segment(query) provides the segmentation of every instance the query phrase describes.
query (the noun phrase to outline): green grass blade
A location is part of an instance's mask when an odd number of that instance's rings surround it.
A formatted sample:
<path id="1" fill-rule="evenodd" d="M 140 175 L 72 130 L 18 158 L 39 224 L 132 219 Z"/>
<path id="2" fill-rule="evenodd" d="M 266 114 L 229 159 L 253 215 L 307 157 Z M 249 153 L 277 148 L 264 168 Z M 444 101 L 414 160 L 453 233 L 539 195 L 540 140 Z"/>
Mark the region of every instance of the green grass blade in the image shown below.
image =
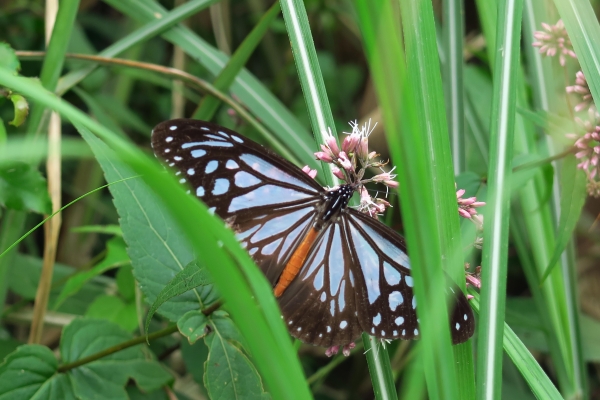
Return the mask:
<path id="1" fill-rule="evenodd" d="M 221 71 L 212 85 L 217 89 L 223 91 L 227 91 L 231 84 L 235 79 L 239 72 L 243 68 L 254 51 L 269 28 L 272 22 L 279 14 L 280 8 L 278 3 L 274 3 L 268 11 L 264 15 L 254 29 L 248 35 L 236 50 L 225 67 Z M 195 119 L 206 120 L 211 120 L 219 106 L 222 102 L 213 96 L 206 95 L 197 109 L 191 117 Z"/>
<path id="2" fill-rule="evenodd" d="M 183 187 L 171 176 L 163 173 L 163 169 L 152 159 L 134 146 L 125 142 L 115 134 L 100 125 L 51 93 L 41 88 L 29 79 L 13 76 L 9 70 L 0 67 L 0 85 L 19 91 L 31 100 L 60 113 L 64 117 L 101 137 L 118 156 L 119 162 L 125 163 L 143 178 L 165 204 L 192 243 L 197 254 L 210 254 L 215 262 L 207 264 L 212 277 L 228 305 L 228 309 L 245 336 L 254 360 L 273 397 L 285 399 L 310 399 L 310 394 L 284 324 L 281 319 L 277 304 L 263 275 L 253 263 L 248 254 L 242 249 L 231 231 L 225 228 L 223 221 L 211 215 L 203 204 L 186 195 Z M 222 242 L 223 250 L 219 250 L 218 240 Z"/>
<path id="3" fill-rule="evenodd" d="M 443 64 L 445 101 L 449 133 L 451 139 L 452 157 L 455 175 L 458 175 L 466 170 L 465 141 L 464 91 L 463 66 L 463 40 L 464 32 L 463 9 L 461 0 L 448 0 L 443 3 L 443 29 L 445 62 Z"/>
<path id="4" fill-rule="evenodd" d="M 407 58 L 407 70 L 421 132 L 421 142 L 427 155 L 425 165 L 429 169 L 426 181 L 437 183 L 429 187 L 435 206 L 430 210 L 437 226 L 440 238 L 442 262 L 430 263 L 422 266 L 423 291 L 429 296 L 429 305 L 444 303 L 444 298 L 430 293 L 443 293 L 444 279 L 442 270 L 446 270 L 461 286 L 464 281 L 463 258 L 461 248 L 454 183 L 454 170 L 444 105 L 442 101 L 444 94 L 441 81 L 432 4 L 428 1 L 400 1 Z M 447 329 L 439 330 L 438 335 L 432 334 L 431 338 L 432 342 L 427 343 L 427 317 L 431 318 L 431 327 L 448 326 L 448 315 L 438 312 L 423 316 L 421 311 L 420 316 L 425 346 L 437 346 L 434 357 L 425 364 L 425 374 L 431 395 L 440 398 L 474 398 L 474 381 L 471 349 L 469 343 L 454 349 L 459 359 L 468 364 L 460 366 L 461 372 L 458 376 L 453 352 L 448 342 L 449 334 Z M 419 279 L 415 278 L 415 292 L 420 304 L 424 303 L 419 296 Z M 432 393 L 432 388 L 438 388 L 439 393 Z M 431 310 L 426 303 L 425 310 Z M 457 395 L 459 385 L 462 391 Z"/>
<path id="5" fill-rule="evenodd" d="M 311 32 L 303 0 L 281 0 L 280 3 L 292 49 L 297 70 L 310 118 L 313 133 L 320 143 L 324 143 L 330 129 L 336 137 L 336 129 L 328 99 Z M 327 186 L 339 185 L 339 181 L 333 174 L 330 168 L 322 168 Z"/>
<path id="6" fill-rule="evenodd" d="M 586 187 L 587 183 L 587 178 L 583 172 L 577 168 L 578 160 L 573 156 L 569 156 L 564 159 L 561 174 L 561 189 L 562 195 L 560 207 L 561 211 L 560 218 L 557 229 L 557 233 L 556 242 L 552 256 L 541 279 L 542 284 L 557 265 L 570 240 L 571 240 L 576 225 L 579 220 L 583 206 L 587 197 Z"/>
<path id="7" fill-rule="evenodd" d="M 375 399 L 380 400 L 393 400 L 397 399 L 397 393 L 392 373 L 388 351 L 384 348 L 382 343 L 376 338 L 363 333 L 362 338 L 365 350 L 365 354 L 367 361 L 373 387 Z"/>
<path id="8" fill-rule="evenodd" d="M 500 0 L 498 11 L 497 36 L 497 47 L 493 50 L 504 56 L 496 58 L 494 82 L 494 90 L 490 131 L 490 160 L 488 178 L 488 191 L 484 230 L 485 243 L 483 248 L 482 271 L 482 309 L 478 326 L 477 397 L 481 399 L 500 399 L 501 386 L 502 346 L 508 247 L 511 167 L 515 121 L 517 90 L 517 77 L 520 49 L 519 45 L 522 7 L 522 0 Z"/>

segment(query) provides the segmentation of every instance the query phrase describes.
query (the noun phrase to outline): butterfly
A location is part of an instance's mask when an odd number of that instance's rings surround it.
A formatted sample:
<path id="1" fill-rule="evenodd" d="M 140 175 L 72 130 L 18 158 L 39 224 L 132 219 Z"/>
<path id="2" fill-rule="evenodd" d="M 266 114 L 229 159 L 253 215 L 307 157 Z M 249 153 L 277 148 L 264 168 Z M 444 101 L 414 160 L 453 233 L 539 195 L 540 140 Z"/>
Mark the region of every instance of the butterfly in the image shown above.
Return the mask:
<path id="1" fill-rule="evenodd" d="M 189 119 L 176 119 L 159 123 L 152 131 L 152 146 L 156 156 L 176 171 L 181 183 L 189 185 L 190 192 L 201 200 L 229 226 L 272 285 L 289 332 L 303 342 L 326 347 L 346 345 L 354 342 L 364 332 L 381 339 L 414 339 L 419 337 L 419 328 L 409 260 L 404 239 L 392 229 L 372 217 L 349 206 L 349 200 L 358 188 L 357 184 L 347 184 L 331 189 L 323 188 L 305 172 L 269 149 L 224 127 L 208 122 Z M 465 342 L 474 333 L 474 317 L 466 297 L 452 281 L 448 280 L 447 290 L 454 305 L 450 315 L 453 344 Z"/>

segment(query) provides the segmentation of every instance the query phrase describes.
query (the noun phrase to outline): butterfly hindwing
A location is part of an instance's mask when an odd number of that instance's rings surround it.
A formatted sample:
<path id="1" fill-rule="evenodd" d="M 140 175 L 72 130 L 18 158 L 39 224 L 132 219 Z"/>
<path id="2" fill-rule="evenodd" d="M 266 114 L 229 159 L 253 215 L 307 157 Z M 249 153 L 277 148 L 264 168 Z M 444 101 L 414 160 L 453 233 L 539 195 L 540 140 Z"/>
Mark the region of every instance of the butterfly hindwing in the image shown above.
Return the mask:
<path id="1" fill-rule="evenodd" d="M 377 337 L 387 339 L 414 339 L 419 337 L 419 326 L 417 316 L 417 304 L 413 289 L 413 279 L 410 274 L 410 263 L 403 238 L 386 225 L 350 208 L 346 213 L 350 247 L 354 253 L 356 274 L 362 280 L 357 287 L 357 296 L 362 304 L 358 317 L 365 332 Z M 452 338 L 454 343 L 461 343 L 473 335 L 474 327 L 472 311 L 464 295 L 449 277 L 445 294 L 452 297 L 453 308 L 451 315 Z"/>
<path id="2" fill-rule="evenodd" d="M 337 345 L 344 345 L 355 341 L 363 330 L 358 320 L 358 305 L 355 293 L 357 281 L 352 271 L 353 260 L 342 221 L 331 224 L 325 228 L 313 247 L 300 273 L 279 299 L 284 319 L 292 335 L 303 341 L 326 347 Z"/>

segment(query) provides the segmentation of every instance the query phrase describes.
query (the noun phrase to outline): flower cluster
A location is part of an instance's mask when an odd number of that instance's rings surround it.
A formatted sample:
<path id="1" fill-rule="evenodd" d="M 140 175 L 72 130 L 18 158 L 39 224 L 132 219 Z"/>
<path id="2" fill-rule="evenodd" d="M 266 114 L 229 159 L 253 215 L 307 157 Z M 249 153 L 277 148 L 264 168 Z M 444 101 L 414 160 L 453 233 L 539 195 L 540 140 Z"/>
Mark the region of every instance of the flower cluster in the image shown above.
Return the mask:
<path id="1" fill-rule="evenodd" d="M 590 195 L 596 197 L 600 197 L 600 176 L 599 172 L 600 167 L 599 163 L 600 151 L 600 115 L 593 107 L 588 110 L 589 119 L 585 120 L 576 117 L 577 124 L 582 128 L 583 134 L 570 133 L 565 136 L 571 139 L 576 139 L 573 145 L 576 150 L 575 157 L 580 161 L 577 167 L 581 169 L 586 173 L 588 180 L 588 184 L 587 188 Z"/>
<path id="2" fill-rule="evenodd" d="M 483 206 L 487 203 L 483 202 L 478 202 L 476 197 L 472 197 L 464 199 L 462 197 L 466 191 L 463 189 L 461 189 L 456 192 L 458 207 L 458 212 L 461 217 L 468 219 L 472 219 L 476 216 L 481 217 L 477 212 L 476 208 Z"/>
<path id="3" fill-rule="evenodd" d="M 329 131 L 324 145 L 321 145 L 321 151 L 315 153 L 316 159 L 327 163 L 334 164 L 333 173 L 339 180 L 355 185 L 360 194 L 360 201 L 359 210 L 375 218 L 389 207 L 390 203 L 383 199 L 371 197 L 364 185 L 370 182 L 382 183 L 388 188 L 398 188 L 398 182 L 394 180 L 396 176 L 391 169 L 388 173 L 382 169 L 387 163 L 376 160 L 379 155 L 375 152 L 369 152 L 368 145 L 368 139 L 376 125 L 372 126 L 370 121 L 361 126 L 355 121 L 350 123 L 352 130 L 344 139 L 340 148 L 335 137 Z M 368 168 L 379 168 L 381 173 L 367 179 L 363 179 Z"/>
<path id="4" fill-rule="evenodd" d="M 566 87 L 566 93 L 574 93 L 580 95 L 582 100 L 580 103 L 575 106 L 574 111 L 579 112 L 588 109 L 593 105 L 593 101 L 589 86 L 585 77 L 582 71 L 578 71 L 576 74 L 576 78 L 575 85 Z"/>
<path id="5" fill-rule="evenodd" d="M 566 56 L 569 56 L 575 59 L 577 58 L 563 22 L 560 20 L 554 25 L 550 25 L 546 23 L 541 23 L 544 30 L 534 32 L 533 36 L 537 41 L 531 44 L 535 47 L 540 47 L 539 52 L 549 57 L 557 55 L 559 56 L 559 61 L 561 66 L 564 66 L 566 62 Z"/>

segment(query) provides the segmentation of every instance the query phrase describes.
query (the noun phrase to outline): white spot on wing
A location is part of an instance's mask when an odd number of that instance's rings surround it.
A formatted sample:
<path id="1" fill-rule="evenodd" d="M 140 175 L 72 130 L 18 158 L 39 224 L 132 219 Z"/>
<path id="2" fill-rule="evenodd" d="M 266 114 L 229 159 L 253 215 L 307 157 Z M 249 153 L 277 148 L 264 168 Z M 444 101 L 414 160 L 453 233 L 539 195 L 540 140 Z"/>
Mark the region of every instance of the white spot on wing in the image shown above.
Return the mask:
<path id="1" fill-rule="evenodd" d="M 455 326 L 456 330 L 458 331 L 460 328 L 460 324 L 457 322 Z"/>
<path id="2" fill-rule="evenodd" d="M 218 165 L 218 161 L 214 160 L 212 160 L 208 162 L 205 168 L 205 173 L 208 174 L 213 172 L 217 169 Z"/>
<path id="3" fill-rule="evenodd" d="M 171 126 L 168 128 L 172 131 L 176 130 L 177 128 L 177 126 L 175 125 Z"/>
<path id="4" fill-rule="evenodd" d="M 404 322 L 404 318 L 401 316 L 400 316 L 395 319 L 395 324 L 398 326 L 402 325 Z"/>
<path id="5" fill-rule="evenodd" d="M 168 148 L 163 151 L 166 153 L 170 153 L 171 149 Z"/>
<path id="6" fill-rule="evenodd" d="M 404 300 L 403 296 L 402 295 L 399 291 L 394 291 L 389 294 L 388 301 L 389 306 L 392 312 L 394 312 L 398 306 L 403 304 Z"/>
<path id="7" fill-rule="evenodd" d="M 191 156 L 195 158 L 199 158 L 205 155 L 206 153 L 206 151 L 201 149 L 197 149 L 192 151 L 191 152 Z"/>
<path id="8" fill-rule="evenodd" d="M 413 296 L 412 303 L 412 308 L 415 309 L 416 309 L 417 301 L 416 302 L 416 298 L 417 297 Z"/>
<path id="9" fill-rule="evenodd" d="M 321 302 L 324 302 L 326 299 L 326 293 L 324 292 L 323 291 L 320 297 Z"/>
<path id="10" fill-rule="evenodd" d="M 233 160 L 228 160 L 226 163 L 226 168 L 229 169 L 235 169 L 239 168 L 239 167 L 238 163 Z"/>
<path id="11" fill-rule="evenodd" d="M 388 284 L 388 285 L 393 286 L 398 284 L 401 280 L 401 276 L 400 272 L 393 268 L 389 263 L 385 262 L 384 261 L 384 265 L 383 269 L 385 278 Z"/>
<path id="12" fill-rule="evenodd" d="M 210 214 L 214 214 L 216 209 L 216 207 L 210 207 L 208 210 Z"/>
<path id="13" fill-rule="evenodd" d="M 168 143 L 172 141 L 173 139 L 173 137 L 171 136 L 168 137 L 164 140 Z"/>
<path id="14" fill-rule="evenodd" d="M 415 329 L 414 332 L 415 335 L 418 335 L 419 333 L 418 329 Z"/>
<path id="15" fill-rule="evenodd" d="M 373 325 L 378 326 L 381 322 L 381 315 L 379 312 L 373 319 Z"/>
<path id="16" fill-rule="evenodd" d="M 185 178 L 181 178 L 179 181 L 179 183 L 185 183 L 186 181 L 186 179 Z"/>
<path id="17" fill-rule="evenodd" d="M 331 327 L 329 326 L 326 327 L 327 333 L 330 333 L 331 331 Z"/>
<path id="18" fill-rule="evenodd" d="M 410 276 L 406 276 L 405 279 L 405 281 L 407 285 L 408 286 L 412 288 L 413 286 L 413 278 Z"/>
<path id="19" fill-rule="evenodd" d="M 234 135 L 231 135 L 231 138 L 234 140 L 239 143 L 243 143 L 243 140 L 240 138 Z"/>
<path id="20" fill-rule="evenodd" d="M 199 197 L 203 197 L 205 193 L 204 187 L 200 186 L 196 189 L 196 195 Z"/>
<path id="21" fill-rule="evenodd" d="M 341 321 L 340 326 L 341 329 L 344 329 L 348 325 L 347 321 L 343 320 L 345 321 Z"/>
<path id="22" fill-rule="evenodd" d="M 238 171 L 234 176 L 234 182 L 235 186 L 242 188 L 247 188 L 258 184 L 262 181 L 251 174 L 244 171 Z"/>
<path id="23" fill-rule="evenodd" d="M 195 174 L 195 170 L 193 168 L 189 168 L 187 171 L 188 176 L 189 175 L 193 175 Z"/>
<path id="24" fill-rule="evenodd" d="M 463 319 L 466 321 L 468 319 L 467 314 L 464 314 Z"/>
<path id="25" fill-rule="evenodd" d="M 215 184 L 213 189 L 212 192 L 213 195 L 219 195 L 223 194 L 227 192 L 229 188 L 229 180 L 223 178 L 219 178 L 215 180 Z"/>

